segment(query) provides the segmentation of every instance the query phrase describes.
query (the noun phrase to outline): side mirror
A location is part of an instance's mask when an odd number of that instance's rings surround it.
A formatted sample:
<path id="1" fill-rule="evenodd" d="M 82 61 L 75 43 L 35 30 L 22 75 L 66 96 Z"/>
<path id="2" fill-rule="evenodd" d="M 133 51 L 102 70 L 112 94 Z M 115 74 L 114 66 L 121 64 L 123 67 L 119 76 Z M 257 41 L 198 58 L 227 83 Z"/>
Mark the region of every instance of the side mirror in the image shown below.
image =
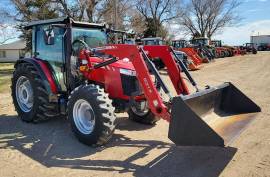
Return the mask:
<path id="1" fill-rule="evenodd" d="M 43 30 L 43 34 L 45 43 L 47 45 L 54 45 L 54 41 L 55 43 L 54 38 L 54 31 L 52 26 L 47 27 L 49 28 Z"/>

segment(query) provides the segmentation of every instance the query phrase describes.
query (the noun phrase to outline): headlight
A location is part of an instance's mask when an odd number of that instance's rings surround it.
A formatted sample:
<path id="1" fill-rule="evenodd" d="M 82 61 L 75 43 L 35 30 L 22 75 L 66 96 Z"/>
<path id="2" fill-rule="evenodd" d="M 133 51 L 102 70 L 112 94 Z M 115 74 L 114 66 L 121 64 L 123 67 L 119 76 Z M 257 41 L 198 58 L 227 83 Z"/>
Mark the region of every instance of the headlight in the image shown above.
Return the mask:
<path id="1" fill-rule="evenodd" d="M 82 59 L 81 62 L 82 65 L 87 65 L 88 63 L 88 61 L 84 59 Z"/>
<path id="2" fill-rule="evenodd" d="M 130 76 L 136 76 L 136 71 L 131 70 L 127 69 L 120 69 L 120 74 L 122 74 Z"/>

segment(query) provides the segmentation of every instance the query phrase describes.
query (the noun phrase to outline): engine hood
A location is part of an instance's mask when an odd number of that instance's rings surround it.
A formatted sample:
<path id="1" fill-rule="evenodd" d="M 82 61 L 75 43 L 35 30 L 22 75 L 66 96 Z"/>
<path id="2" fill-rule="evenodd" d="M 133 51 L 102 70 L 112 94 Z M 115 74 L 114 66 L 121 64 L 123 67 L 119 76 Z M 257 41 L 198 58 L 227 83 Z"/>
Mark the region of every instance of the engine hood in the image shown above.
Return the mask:
<path id="1" fill-rule="evenodd" d="M 109 66 L 117 68 L 121 69 L 120 68 L 132 70 L 136 70 L 135 69 L 132 63 L 128 58 L 123 58 L 125 59 L 119 60 L 116 62 L 109 65 Z M 105 60 L 98 57 L 91 57 L 90 60 L 92 64 L 99 63 L 106 61 L 106 58 Z"/>

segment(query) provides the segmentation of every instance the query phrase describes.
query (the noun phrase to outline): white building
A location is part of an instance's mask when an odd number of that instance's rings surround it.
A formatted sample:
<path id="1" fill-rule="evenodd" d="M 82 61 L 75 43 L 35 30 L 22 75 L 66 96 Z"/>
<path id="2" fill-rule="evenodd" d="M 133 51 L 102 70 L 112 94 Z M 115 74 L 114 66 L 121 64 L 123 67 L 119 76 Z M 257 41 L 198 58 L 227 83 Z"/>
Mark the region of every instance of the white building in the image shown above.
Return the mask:
<path id="1" fill-rule="evenodd" d="M 250 38 L 250 42 L 255 44 L 255 46 L 256 48 L 262 44 L 270 44 L 270 35 L 260 35 L 256 36 L 251 36 Z"/>
<path id="2" fill-rule="evenodd" d="M 20 40 L 7 44 L 0 45 L 0 62 L 14 62 L 19 59 L 19 58 L 24 57 L 24 49 L 26 46 L 26 42 L 22 40 Z"/>

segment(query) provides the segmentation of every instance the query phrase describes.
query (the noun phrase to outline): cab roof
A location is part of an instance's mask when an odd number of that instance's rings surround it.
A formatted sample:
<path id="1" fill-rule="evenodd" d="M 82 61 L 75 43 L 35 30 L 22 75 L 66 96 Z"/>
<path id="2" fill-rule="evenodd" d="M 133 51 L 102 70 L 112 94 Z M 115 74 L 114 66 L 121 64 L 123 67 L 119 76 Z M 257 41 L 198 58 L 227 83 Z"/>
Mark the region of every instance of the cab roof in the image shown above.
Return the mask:
<path id="1" fill-rule="evenodd" d="M 142 38 L 141 40 L 143 41 L 152 40 L 162 40 L 162 38 L 160 37 L 150 37 L 146 38 Z"/>
<path id="2" fill-rule="evenodd" d="M 59 18 L 43 20 L 39 20 L 30 22 L 25 25 L 24 24 L 25 29 L 29 29 L 33 27 L 34 26 L 38 25 L 51 24 L 70 24 L 75 27 L 83 27 L 94 28 L 98 28 L 103 29 L 101 28 L 106 28 L 106 25 L 104 24 L 90 23 L 86 22 L 82 22 L 76 21 L 69 17 L 63 17 Z"/>

